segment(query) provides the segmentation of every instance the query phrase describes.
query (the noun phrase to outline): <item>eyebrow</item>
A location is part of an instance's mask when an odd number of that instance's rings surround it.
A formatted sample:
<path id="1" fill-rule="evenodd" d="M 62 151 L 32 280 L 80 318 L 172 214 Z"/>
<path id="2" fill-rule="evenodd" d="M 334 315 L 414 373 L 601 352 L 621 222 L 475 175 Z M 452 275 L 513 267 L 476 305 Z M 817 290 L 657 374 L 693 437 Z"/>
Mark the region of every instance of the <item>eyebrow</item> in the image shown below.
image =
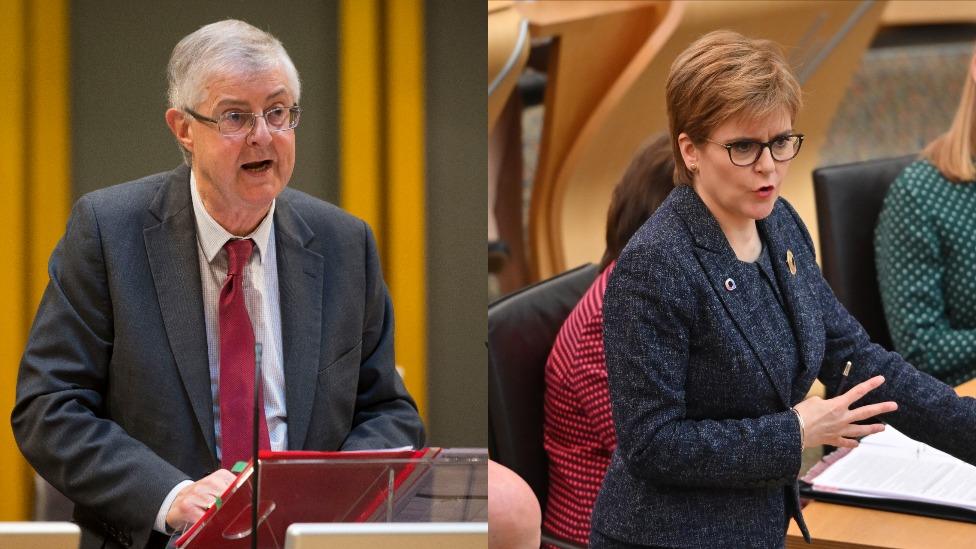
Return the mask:
<path id="1" fill-rule="evenodd" d="M 214 105 L 213 109 L 217 109 L 221 107 L 232 106 L 242 106 L 247 107 L 248 105 L 246 101 L 234 98 L 223 98 Z M 283 86 L 282 86 L 267 96 L 265 101 L 269 101 L 279 96 L 287 93 L 287 89 Z"/>
<path id="2" fill-rule="evenodd" d="M 761 142 L 760 140 L 754 137 L 748 136 L 737 136 L 724 141 L 727 143 L 732 143 L 744 141 L 757 142 Z M 778 138 L 788 136 L 793 134 L 793 130 L 789 129 L 779 133 L 774 136 L 770 141 L 772 141 Z"/>

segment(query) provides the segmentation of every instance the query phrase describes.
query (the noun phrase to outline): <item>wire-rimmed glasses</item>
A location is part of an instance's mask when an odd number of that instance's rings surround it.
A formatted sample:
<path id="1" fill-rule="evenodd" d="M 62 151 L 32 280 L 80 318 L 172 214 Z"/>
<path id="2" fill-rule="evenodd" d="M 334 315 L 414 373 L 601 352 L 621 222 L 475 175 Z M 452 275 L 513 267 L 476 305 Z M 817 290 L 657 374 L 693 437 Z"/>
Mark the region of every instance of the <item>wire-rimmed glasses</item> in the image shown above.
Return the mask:
<path id="1" fill-rule="evenodd" d="M 222 114 L 216 119 L 202 115 L 188 108 L 183 109 L 199 121 L 214 124 L 223 136 L 236 136 L 249 133 L 253 127 L 257 118 L 264 118 L 269 130 L 273 132 L 285 131 L 295 128 L 299 123 L 301 108 L 296 105 L 291 107 L 280 106 L 269 108 L 260 114 L 251 112 L 229 111 Z"/>

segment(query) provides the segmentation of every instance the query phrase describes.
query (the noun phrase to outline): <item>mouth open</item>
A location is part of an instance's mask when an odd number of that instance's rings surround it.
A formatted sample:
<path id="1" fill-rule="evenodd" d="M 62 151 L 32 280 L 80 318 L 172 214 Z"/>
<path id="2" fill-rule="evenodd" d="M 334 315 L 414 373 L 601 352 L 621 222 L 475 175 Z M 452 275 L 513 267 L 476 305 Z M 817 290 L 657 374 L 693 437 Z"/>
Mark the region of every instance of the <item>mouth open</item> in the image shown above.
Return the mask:
<path id="1" fill-rule="evenodd" d="M 761 198 L 766 198 L 772 195 L 775 189 L 774 185 L 768 185 L 759 188 L 756 192 Z"/>
<path id="2" fill-rule="evenodd" d="M 266 171 L 270 168 L 273 162 L 270 160 L 263 160 L 261 161 L 253 162 L 242 164 L 241 167 L 243 170 L 253 173 L 258 173 Z"/>

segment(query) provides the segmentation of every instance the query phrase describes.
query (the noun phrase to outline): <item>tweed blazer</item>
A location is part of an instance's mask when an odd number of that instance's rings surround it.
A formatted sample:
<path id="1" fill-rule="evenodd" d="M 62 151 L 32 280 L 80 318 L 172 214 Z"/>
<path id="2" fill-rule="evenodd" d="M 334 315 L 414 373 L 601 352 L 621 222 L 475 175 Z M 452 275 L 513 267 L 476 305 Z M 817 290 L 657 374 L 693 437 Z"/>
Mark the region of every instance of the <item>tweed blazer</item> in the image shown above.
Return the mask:
<path id="1" fill-rule="evenodd" d="M 593 528 L 629 544 L 669 547 L 783 547 L 787 522 L 792 516 L 809 539 L 799 508 L 796 480 L 801 460 L 800 426 L 790 407 L 802 400 L 817 377 L 836 392 L 844 362 L 853 361 L 850 386 L 882 373 L 887 381 L 857 404 L 894 400 L 901 407 L 883 419 L 909 435 L 976 464 L 976 446 L 970 438 L 976 424 L 976 399 L 958 397 L 951 388 L 912 367 L 898 355 L 870 342 L 863 329 L 836 300 L 817 266 L 810 236 L 793 207 L 779 198 L 770 216 L 756 223 L 772 262 L 800 358 L 800 366 L 776 364 L 771 351 L 777 345 L 767 320 L 778 302 L 757 302 L 727 280 L 744 279 L 743 269 L 716 221 L 692 187 L 678 186 L 650 220 L 636 233 L 619 258 L 605 295 L 605 346 L 612 406 L 618 442 L 594 509 Z M 785 258 L 792 256 L 795 273 Z"/>
<path id="2" fill-rule="evenodd" d="M 20 368 L 12 425 L 19 447 L 37 471 L 76 503 L 74 517 L 83 529 L 82 547 L 162 547 L 168 539 L 151 529 L 167 492 L 184 479 L 198 480 L 220 467 L 216 457 L 212 395 L 194 216 L 191 204 L 188 167 L 85 194 L 74 206 L 66 232 L 49 261 L 50 280 L 34 322 Z M 274 213 L 288 428 L 288 450 L 345 450 L 422 445 L 424 438 L 421 420 L 394 367 L 392 310 L 371 232 L 365 223 L 332 205 L 287 188 L 278 197 Z"/>

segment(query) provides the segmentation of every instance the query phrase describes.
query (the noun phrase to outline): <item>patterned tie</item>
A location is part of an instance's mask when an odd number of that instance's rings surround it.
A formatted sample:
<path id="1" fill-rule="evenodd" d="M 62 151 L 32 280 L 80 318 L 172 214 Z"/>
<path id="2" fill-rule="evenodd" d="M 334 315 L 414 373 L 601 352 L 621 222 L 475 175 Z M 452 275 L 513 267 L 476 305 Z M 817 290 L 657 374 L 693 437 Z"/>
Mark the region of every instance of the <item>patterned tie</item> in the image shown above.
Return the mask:
<path id="1" fill-rule="evenodd" d="M 249 239 L 229 240 L 224 247 L 228 257 L 228 273 L 219 295 L 219 337 L 220 341 L 219 380 L 219 391 L 222 467 L 229 469 L 238 461 L 247 460 L 250 456 L 252 432 L 255 351 L 255 337 L 246 307 L 243 284 L 244 271 L 253 250 L 254 242 Z M 260 408 L 260 432 L 259 445 L 261 449 L 271 449 L 263 404 Z"/>

